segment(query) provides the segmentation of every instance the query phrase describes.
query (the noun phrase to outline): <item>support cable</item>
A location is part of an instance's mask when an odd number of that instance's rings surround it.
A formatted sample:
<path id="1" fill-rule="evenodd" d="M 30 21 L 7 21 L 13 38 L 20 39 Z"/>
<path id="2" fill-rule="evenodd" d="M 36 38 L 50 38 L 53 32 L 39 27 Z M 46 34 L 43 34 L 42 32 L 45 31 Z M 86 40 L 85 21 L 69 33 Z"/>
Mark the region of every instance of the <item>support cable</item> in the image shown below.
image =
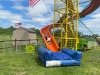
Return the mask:
<path id="1" fill-rule="evenodd" d="M 50 15 L 52 22 L 54 23 L 51 13 L 45 1 L 46 0 L 43 0 L 44 3 Z"/>
<path id="2" fill-rule="evenodd" d="M 86 28 L 87 29 L 88 29 L 95 38 L 97 41 L 97 38 L 93 32 L 84 24 L 81 20 L 79 20 Z"/>
<path id="3" fill-rule="evenodd" d="M 88 0 L 88 1 L 77 3 L 80 4 L 86 3 L 91 1 L 93 0 Z"/>

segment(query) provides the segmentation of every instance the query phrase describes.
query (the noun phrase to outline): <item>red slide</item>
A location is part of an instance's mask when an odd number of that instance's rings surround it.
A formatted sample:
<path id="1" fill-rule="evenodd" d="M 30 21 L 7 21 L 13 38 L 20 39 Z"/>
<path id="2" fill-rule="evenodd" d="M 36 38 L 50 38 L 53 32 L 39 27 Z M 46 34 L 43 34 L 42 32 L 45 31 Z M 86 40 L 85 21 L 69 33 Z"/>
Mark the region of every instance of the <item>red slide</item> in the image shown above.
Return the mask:
<path id="1" fill-rule="evenodd" d="M 40 30 L 40 32 L 45 43 L 47 48 L 48 49 L 54 52 L 57 52 L 59 48 L 59 47 L 56 41 L 52 35 L 51 36 L 50 29 L 53 28 L 53 24 L 46 26 Z M 80 13 L 80 17 L 83 17 L 91 13 L 97 9 L 100 5 L 100 0 L 93 0 L 87 8 L 85 9 Z M 47 34 L 47 37 L 48 35 L 51 39 L 49 44 L 47 41 L 48 40 L 46 40 L 44 35 Z"/>
<path id="2" fill-rule="evenodd" d="M 80 14 L 81 17 L 83 17 L 91 13 L 97 9 L 100 5 L 100 0 L 93 0 L 86 9 L 83 10 Z"/>

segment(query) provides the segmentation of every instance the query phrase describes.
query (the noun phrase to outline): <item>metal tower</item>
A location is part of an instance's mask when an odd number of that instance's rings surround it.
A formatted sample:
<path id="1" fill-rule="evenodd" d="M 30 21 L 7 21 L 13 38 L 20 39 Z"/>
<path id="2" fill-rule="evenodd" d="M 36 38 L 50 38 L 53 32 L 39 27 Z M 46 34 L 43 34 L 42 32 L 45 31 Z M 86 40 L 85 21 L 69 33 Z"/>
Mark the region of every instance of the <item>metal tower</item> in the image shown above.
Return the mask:
<path id="1" fill-rule="evenodd" d="M 77 50 L 78 36 L 78 20 L 79 16 L 78 7 L 79 0 L 54 0 L 54 20 L 53 31 L 53 35 L 59 45 L 60 49 L 60 50 L 64 47 L 65 47 Z"/>

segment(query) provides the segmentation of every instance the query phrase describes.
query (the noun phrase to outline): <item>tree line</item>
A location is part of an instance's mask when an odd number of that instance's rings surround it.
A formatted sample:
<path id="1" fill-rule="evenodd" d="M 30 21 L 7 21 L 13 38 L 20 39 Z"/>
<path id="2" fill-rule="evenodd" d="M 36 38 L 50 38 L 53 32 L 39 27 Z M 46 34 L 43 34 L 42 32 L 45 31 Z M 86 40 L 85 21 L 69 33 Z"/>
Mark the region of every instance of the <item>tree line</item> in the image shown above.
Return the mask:
<path id="1" fill-rule="evenodd" d="M 13 35 L 13 31 L 17 28 L 15 28 L 12 26 L 8 28 L 4 28 L 0 27 L 0 35 Z M 37 36 L 40 36 L 40 32 L 39 29 L 31 28 L 30 29 L 36 32 Z"/>
<path id="2" fill-rule="evenodd" d="M 79 38 L 83 38 L 89 40 L 96 40 L 98 36 L 99 38 L 99 35 L 98 34 L 94 34 L 88 35 L 84 34 L 81 32 L 79 32 L 78 35 Z"/>
<path id="3" fill-rule="evenodd" d="M 14 30 L 16 29 L 12 26 L 8 28 L 4 28 L 0 27 L 0 35 L 12 35 L 13 31 Z"/>
<path id="4" fill-rule="evenodd" d="M 0 35 L 10 35 L 10 37 L 13 33 L 13 31 L 17 28 L 15 28 L 12 26 L 8 28 L 4 28 L 0 27 Z M 98 34 L 86 35 L 81 32 L 79 32 L 78 35 L 79 38 L 84 38 L 90 40 L 92 40 L 99 36 Z M 36 32 L 37 36 L 41 36 L 39 29 L 31 28 L 30 29 Z"/>

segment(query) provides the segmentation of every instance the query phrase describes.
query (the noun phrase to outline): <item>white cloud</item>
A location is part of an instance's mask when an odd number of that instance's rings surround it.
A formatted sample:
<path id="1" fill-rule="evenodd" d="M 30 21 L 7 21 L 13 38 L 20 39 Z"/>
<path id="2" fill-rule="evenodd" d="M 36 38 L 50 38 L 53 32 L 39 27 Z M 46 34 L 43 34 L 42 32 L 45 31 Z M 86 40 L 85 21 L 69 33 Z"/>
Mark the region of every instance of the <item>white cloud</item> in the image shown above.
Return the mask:
<path id="1" fill-rule="evenodd" d="M 21 5 L 16 5 L 12 7 L 12 8 L 22 11 L 22 10 L 26 10 L 27 8 Z"/>
<path id="2" fill-rule="evenodd" d="M 15 15 L 11 18 L 10 19 L 12 20 L 9 20 L 13 23 L 23 22 L 21 21 L 23 21 L 23 17 L 22 19 L 21 15 Z"/>
<path id="3" fill-rule="evenodd" d="M 12 2 L 13 2 L 14 5 L 20 5 L 26 0 L 8 0 Z"/>
<path id="4" fill-rule="evenodd" d="M 29 28 L 34 28 L 36 26 L 31 24 L 25 24 L 27 25 L 22 25 L 22 27 Z"/>
<path id="5" fill-rule="evenodd" d="M 13 22 L 13 21 L 17 20 L 15 21 L 22 21 L 22 16 L 17 14 L 14 14 L 6 10 L 0 10 L 0 19 L 7 19 Z"/>
<path id="6" fill-rule="evenodd" d="M 97 9 L 90 14 L 84 17 L 83 20 L 82 20 L 85 25 L 95 34 L 100 34 L 99 31 L 100 33 L 100 24 L 99 26 L 100 22 L 100 16 L 99 11 L 100 13 L 100 9 L 99 8 Z M 86 34 L 92 34 L 83 26 L 84 27 L 80 26 L 80 25 L 79 23 L 79 31 L 81 31 Z M 80 11 L 82 11 L 85 7 L 89 5 L 90 2 L 88 2 L 86 3 L 80 4 L 81 8 L 80 6 Z M 86 2 L 82 0 L 81 0 L 81 2 Z"/>
<path id="7" fill-rule="evenodd" d="M 52 11 L 50 10 L 53 6 L 53 4 L 54 0 L 40 0 L 33 8 L 29 7 L 28 10 L 28 15 L 33 16 L 41 16 L 41 17 L 45 14 L 49 13 L 50 15 L 49 11 Z"/>
<path id="8" fill-rule="evenodd" d="M 89 19 L 83 20 L 83 23 L 95 34 L 100 34 L 99 31 L 100 33 L 100 16 L 99 18 L 100 14 L 94 15 L 96 14 L 93 15 L 92 13 Z M 79 30 L 86 34 L 89 32 L 85 27 L 83 27 L 79 26 Z M 91 34 L 90 32 L 89 34 Z M 87 31 L 86 32 L 86 30 L 87 30 Z"/>
<path id="9" fill-rule="evenodd" d="M 49 1 L 49 0 L 45 0 L 45 3 L 44 2 L 43 0 L 40 0 L 41 1 L 36 4 L 33 8 L 29 7 L 26 9 L 29 12 L 26 15 L 33 19 L 32 20 L 34 23 L 37 23 L 40 24 L 40 26 L 45 26 L 49 24 L 51 24 L 52 21 L 51 17 L 52 13 L 50 13 L 50 11 L 53 12 L 53 11 L 51 11 L 51 8 L 54 6 L 52 5 L 54 0 L 51 0 Z M 45 4 L 46 3 L 46 5 Z M 50 9 L 48 10 L 48 9 Z M 47 5 L 47 6 L 46 6 Z M 39 28 L 40 28 L 40 27 Z"/>
<path id="10" fill-rule="evenodd" d="M 99 14 L 98 10 L 94 12 L 97 14 L 92 13 L 94 14 L 90 13 L 92 14 L 88 16 L 91 17 L 83 22 L 89 27 L 92 28 L 98 28 L 99 27 L 100 29 L 100 12 Z"/>
<path id="11" fill-rule="evenodd" d="M 100 21 L 100 13 L 98 12 L 97 14 L 91 15 L 92 18 L 99 19 Z"/>
<path id="12" fill-rule="evenodd" d="M 51 19 L 49 16 L 48 18 L 44 17 L 39 17 L 41 18 L 34 18 L 32 19 L 33 21 L 39 23 L 37 22 L 44 24 L 48 23 L 52 20 Z"/>
<path id="13" fill-rule="evenodd" d="M 29 7 L 28 10 L 28 15 L 33 17 L 40 16 L 42 17 L 43 15 L 44 14 L 48 12 L 47 8 L 46 7 L 43 3 L 42 0 L 41 2 L 34 6 L 33 8 Z"/>
<path id="14" fill-rule="evenodd" d="M 47 5 L 50 4 L 54 5 L 52 4 L 54 4 L 54 0 L 44 0 L 46 4 L 47 2 Z"/>
<path id="15" fill-rule="evenodd" d="M 14 5 L 13 8 L 21 11 L 23 10 L 27 11 L 27 13 L 23 13 L 26 14 L 27 17 L 31 18 L 32 20 L 30 20 L 36 23 L 37 22 L 37 23 L 44 24 L 44 25 L 47 25 L 48 23 L 50 23 L 51 20 L 51 17 L 50 17 L 53 13 L 49 13 L 48 8 L 49 8 L 50 12 L 51 10 L 50 9 L 51 9 L 51 7 L 54 7 L 52 5 L 54 1 L 54 0 L 51 0 L 49 1 L 49 0 L 45 0 L 45 3 L 44 2 L 43 0 L 40 0 L 33 8 L 32 7 L 25 7 L 21 5 Z M 46 5 L 45 4 L 46 3 Z M 47 8 L 47 7 L 49 7 Z M 52 11 L 52 12 L 54 12 Z M 47 6 L 46 5 L 47 5 Z"/>
<path id="16" fill-rule="evenodd" d="M 22 3 L 26 1 L 27 4 L 28 2 L 28 0 L 10 0 L 8 1 L 12 1 L 14 6 L 11 7 L 17 10 L 18 12 L 18 9 L 21 13 L 22 10 L 22 12 L 24 11 L 26 12 L 21 15 L 20 13 L 17 14 L 13 13 L 11 10 L 7 11 L 8 10 L 2 10 L 3 6 L 1 4 L 0 7 L 0 19 L 5 19 L 9 20 L 12 24 L 12 25 L 17 22 L 23 22 L 24 25 L 22 26 L 26 28 L 35 27 L 35 28 L 38 27 L 38 29 L 43 27 L 47 25 L 52 23 L 52 20 L 50 16 L 53 15 L 54 1 L 54 0 L 41 0 L 32 8 L 28 6 L 29 7 L 25 7 Z M 99 17 L 100 19 L 100 13 L 99 15 L 100 10 L 100 9 L 99 9 L 85 17 L 83 21 L 86 26 L 93 31 L 97 32 L 95 33 L 100 32 L 99 30 L 100 26 L 99 23 L 100 25 L 100 21 Z M 87 2 L 87 3 L 80 4 L 79 12 L 80 12 L 91 2 Z M 79 30 L 83 31 L 85 34 L 85 32 L 88 33 L 84 30 L 88 30 L 84 28 L 86 27 L 83 27 L 83 28 L 79 26 Z M 79 2 L 84 2 L 88 0 L 82 0 Z M 34 24 L 38 24 L 39 25 L 34 25 Z M 29 23 L 31 22 L 32 24 Z M 45 3 L 43 2 L 45 1 Z M 44 4 L 46 3 L 46 5 Z M 50 11 L 50 13 L 48 12 Z M 48 10 L 49 8 L 49 11 Z"/>

